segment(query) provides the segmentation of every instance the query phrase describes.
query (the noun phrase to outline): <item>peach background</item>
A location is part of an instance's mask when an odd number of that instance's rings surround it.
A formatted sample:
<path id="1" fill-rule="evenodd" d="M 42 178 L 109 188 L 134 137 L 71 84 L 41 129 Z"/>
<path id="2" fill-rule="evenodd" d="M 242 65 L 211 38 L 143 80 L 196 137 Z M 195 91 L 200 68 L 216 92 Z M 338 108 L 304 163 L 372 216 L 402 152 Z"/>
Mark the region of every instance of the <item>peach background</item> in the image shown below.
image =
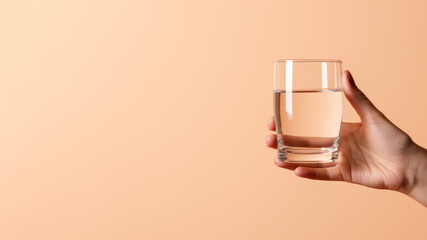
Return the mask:
<path id="1" fill-rule="evenodd" d="M 1 106 L 0 147 L 0 239 L 321 239 L 426 239 L 427 209 L 405 196 L 395 192 L 375 190 L 345 183 L 312 181 L 295 177 L 292 172 L 277 168 L 273 163 L 275 152 L 265 147 L 266 121 L 272 112 L 273 61 L 277 58 L 341 58 L 345 68 L 351 69 L 359 85 L 386 115 L 422 145 L 427 146 L 426 121 L 427 57 L 427 2 L 422 0 L 398 1 L 287 0 L 277 1 L 226 0 L 210 1 L 183 0 L 169 1 L 1 1 L 0 6 L 0 102 Z M 358 121 L 354 112 L 346 102 L 344 120 Z"/>

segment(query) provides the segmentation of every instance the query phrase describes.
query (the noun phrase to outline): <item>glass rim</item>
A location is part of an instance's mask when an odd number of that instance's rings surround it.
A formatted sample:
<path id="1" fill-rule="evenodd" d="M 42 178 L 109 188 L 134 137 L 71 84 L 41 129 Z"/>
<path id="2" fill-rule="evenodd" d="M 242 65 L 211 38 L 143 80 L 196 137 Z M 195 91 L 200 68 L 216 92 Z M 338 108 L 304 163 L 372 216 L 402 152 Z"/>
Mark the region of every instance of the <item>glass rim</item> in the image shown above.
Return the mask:
<path id="1" fill-rule="evenodd" d="M 291 61 L 296 62 L 334 62 L 339 63 L 343 62 L 339 59 L 279 59 L 275 60 L 276 63 L 281 62 Z"/>

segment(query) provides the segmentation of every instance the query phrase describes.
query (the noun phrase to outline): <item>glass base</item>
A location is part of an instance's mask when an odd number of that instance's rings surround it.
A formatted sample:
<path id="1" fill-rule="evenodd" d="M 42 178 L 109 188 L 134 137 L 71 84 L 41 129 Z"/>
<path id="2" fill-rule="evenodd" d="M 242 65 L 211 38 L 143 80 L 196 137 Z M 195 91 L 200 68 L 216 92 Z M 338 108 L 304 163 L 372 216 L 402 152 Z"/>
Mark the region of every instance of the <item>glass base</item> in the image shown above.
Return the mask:
<path id="1" fill-rule="evenodd" d="M 307 166 L 323 167 L 328 166 L 334 163 L 338 158 L 338 150 L 336 147 L 326 148 L 318 148 L 296 147 L 278 147 L 278 159 L 283 162 Z"/>

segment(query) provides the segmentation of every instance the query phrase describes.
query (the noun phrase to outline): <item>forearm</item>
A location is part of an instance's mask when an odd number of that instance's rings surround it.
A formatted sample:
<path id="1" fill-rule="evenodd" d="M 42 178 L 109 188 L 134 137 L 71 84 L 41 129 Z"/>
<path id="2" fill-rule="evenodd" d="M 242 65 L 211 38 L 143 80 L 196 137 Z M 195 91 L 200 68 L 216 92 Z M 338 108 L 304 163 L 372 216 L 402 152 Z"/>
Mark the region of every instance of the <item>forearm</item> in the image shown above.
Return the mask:
<path id="1" fill-rule="evenodd" d="M 401 191 L 420 203 L 426 207 L 427 207 L 427 150 L 418 145 L 414 143 L 410 150 L 408 165 L 406 173 L 406 184 L 405 188 Z"/>

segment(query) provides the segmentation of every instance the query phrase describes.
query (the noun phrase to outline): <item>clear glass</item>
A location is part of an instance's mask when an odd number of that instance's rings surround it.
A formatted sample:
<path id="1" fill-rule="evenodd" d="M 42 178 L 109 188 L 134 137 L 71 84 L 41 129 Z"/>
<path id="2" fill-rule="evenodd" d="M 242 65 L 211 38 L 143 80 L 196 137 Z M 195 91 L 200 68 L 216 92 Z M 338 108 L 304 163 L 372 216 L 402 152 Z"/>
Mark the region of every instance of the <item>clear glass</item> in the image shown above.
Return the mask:
<path id="1" fill-rule="evenodd" d="M 342 94 L 341 79 L 342 75 L 341 64 L 341 60 L 313 59 L 281 59 L 275 61 L 274 80 L 274 112 L 276 127 L 277 140 L 278 144 L 277 148 L 279 160 L 290 163 L 295 163 L 301 165 L 308 165 L 329 163 L 333 162 L 337 160 L 338 154 L 339 134 L 341 126 L 342 114 Z"/>

